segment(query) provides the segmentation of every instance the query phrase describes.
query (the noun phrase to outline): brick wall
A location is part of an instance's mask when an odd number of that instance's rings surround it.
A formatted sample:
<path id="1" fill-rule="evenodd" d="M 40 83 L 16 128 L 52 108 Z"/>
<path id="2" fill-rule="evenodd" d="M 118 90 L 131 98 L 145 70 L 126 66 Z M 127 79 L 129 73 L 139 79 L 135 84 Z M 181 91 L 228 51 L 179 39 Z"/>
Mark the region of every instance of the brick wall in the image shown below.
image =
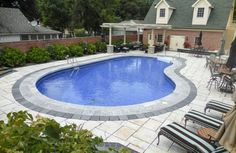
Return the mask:
<path id="1" fill-rule="evenodd" d="M 207 49 L 212 51 L 214 50 L 218 50 L 220 48 L 223 32 L 217 32 L 203 31 L 202 39 L 203 47 Z M 166 30 L 166 37 L 169 36 L 174 35 L 187 36 L 189 41 L 191 45 L 191 47 L 194 47 L 195 37 L 198 37 L 200 32 L 199 31 L 195 31 L 179 30 Z M 148 34 L 151 34 L 151 30 L 145 30 L 143 36 L 143 43 L 146 44 L 148 43 Z M 163 34 L 163 30 L 155 30 L 155 35 L 162 34 Z"/>
<path id="2" fill-rule="evenodd" d="M 89 42 L 93 43 L 101 40 L 101 37 L 99 36 L 95 36 L 97 37 L 89 37 L 71 38 L 62 39 L 46 40 L 42 40 L 26 41 L 10 42 L 4 43 L 0 43 L 0 48 L 9 47 L 13 48 L 17 48 L 23 51 L 23 52 L 27 52 L 31 47 L 45 47 L 49 45 L 55 44 L 59 44 L 68 45 L 77 44 L 81 42 Z M 127 35 L 127 40 L 132 42 L 137 40 L 137 35 Z M 114 40 L 118 40 L 123 39 L 123 36 L 113 36 L 112 39 Z M 108 38 L 106 35 L 106 39 L 108 42 Z"/>

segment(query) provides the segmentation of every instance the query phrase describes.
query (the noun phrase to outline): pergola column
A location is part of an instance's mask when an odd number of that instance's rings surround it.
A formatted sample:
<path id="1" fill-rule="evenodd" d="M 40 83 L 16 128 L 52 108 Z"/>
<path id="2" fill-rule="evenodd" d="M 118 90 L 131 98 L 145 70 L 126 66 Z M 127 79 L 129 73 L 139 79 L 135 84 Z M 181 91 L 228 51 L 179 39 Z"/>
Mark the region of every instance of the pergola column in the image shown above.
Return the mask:
<path id="1" fill-rule="evenodd" d="M 109 30 L 109 45 L 112 45 L 112 27 L 110 25 Z"/>
<path id="2" fill-rule="evenodd" d="M 154 41 L 154 30 L 152 27 L 151 32 L 151 43 L 148 48 L 148 52 L 149 54 L 153 54 L 155 50 Z"/>
<path id="3" fill-rule="evenodd" d="M 112 26 L 109 26 L 109 45 L 107 45 L 107 52 L 109 53 L 113 53 L 114 49 L 114 46 L 112 44 Z"/>
<path id="4" fill-rule="evenodd" d="M 124 39 L 123 42 L 124 40 L 123 44 L 126 44 L 126 28 L 124 28 Z"/>
<path id="5" fill-rule="evenodd" d="M 152 43 L 152 47 L 154 44 L 154 36 L 155 38 L 154 34 L 154 30 L 153 28 L 151 33 Z"/>
<path id="6" fill-rule="evenodd" d="M 164 46 L 163 49 L 164 52 L 166 47 L 165 41 L 166 35 L 166 29 L 164 29 L 163 32 L 163 41 L 162 41 Z"/>
<path id="7" fill-rule="evenodd" d="M 139 32 L 140 29 L 138 27 L 137 32 L 137 43 L 140 43 Z"/>

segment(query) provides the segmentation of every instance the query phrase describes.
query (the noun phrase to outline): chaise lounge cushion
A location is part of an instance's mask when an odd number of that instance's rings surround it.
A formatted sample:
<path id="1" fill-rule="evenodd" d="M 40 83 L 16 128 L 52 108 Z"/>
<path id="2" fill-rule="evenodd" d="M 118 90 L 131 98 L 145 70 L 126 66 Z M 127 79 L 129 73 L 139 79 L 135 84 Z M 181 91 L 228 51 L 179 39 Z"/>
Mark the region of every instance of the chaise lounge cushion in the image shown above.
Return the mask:
<path id="1" fill-rule="evenodd" d="M 161 128 L 159 133 L 158 134 L 158 145 L 160 140 L 160 135 L 163 135 L 181 146 L 187 150 L 189 152 L 200 153 L 219 153 L 228 152 L 223 148 L 221 147 L 215 148 L 215 146 L 199 136 L 194 133 L 190 131 L 184 127 L 174 122 Z"/>
<path id="2" fill-rule="evenodd" d="M 192 110 L 187 113 L 186 113 L 184 117 L 185 117 L 185 126 L 188 120 L 190 120 L 199 124 L 200 125 L 205 126 L 203 127 L 208 127 L 218 130 L 223 123 L 223 121 L 212 117 L 200 112 L 195 110 Z"/>
<path id="3" fill-rule="evenodd" d="M 206 114 L 206 110 L 209 109 L 210 109 L 224 113 L 227 113 L 231 108 L 232 110 L 233 105 L 227 104 L 220 101 L 212 100 L 207 103 L 205 108 L 204 111 Z"/>

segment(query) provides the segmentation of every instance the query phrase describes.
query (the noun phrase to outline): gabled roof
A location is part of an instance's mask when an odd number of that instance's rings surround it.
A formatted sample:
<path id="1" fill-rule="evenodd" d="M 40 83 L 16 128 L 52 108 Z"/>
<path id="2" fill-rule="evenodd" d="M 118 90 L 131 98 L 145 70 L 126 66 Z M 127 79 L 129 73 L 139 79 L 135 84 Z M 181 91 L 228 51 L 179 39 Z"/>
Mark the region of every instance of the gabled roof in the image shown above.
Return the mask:
<path id="1" fill-rule="evenodd" d="M 51 30 L 51 29 L 40 26 L 32 26 L 31 24 L 19 9 L 13 8 L 8 8 L 0 7 L 0 35 L 3 34 L 57 34 L 61 33 L 59 31 Z"/>
<path id="2" fill-rule="evenodd" d="M 211 3 L 207 0 L 204 0 L 209 6 L 209 7 L 214 8 Z M 191 6 L 194 7 L 201 1 L 202 1 L 202 0 L 198 0 Z"/>
<path id="3" fill-rule="evenodd" d="M 192 25 L 193 10 L 192 5 L 197 1 L 195 0 L 166 0 L 167 3 L 172 6 L 176 8 L 173 12 L 171 17 L 168 23 L 170 25 L 172 25 L 172 28 L 179 29 L 204 29 L 221 30 L 226 29 L 227 23 L 229 18 L 231 7 L 232 9 L 233 0 L 208 0 L 211 5 L 214 6 L 209 17 L 207 25 Z M 154 1 L 147 14 L 144 20 L 144 23 L 149 24 L 155 24 L 156 22 L 156 10 L 155 5 L 161 1 L 159 0 L 154 0 Z"/>
<path id="4" fill-rule="evenodd" d="M 155 9 L 156 8 L 163 2 L 170 8 L 175 9 L 174 7 L 169 4 L 166 0 L 161 0 L 155 5 Z"/>

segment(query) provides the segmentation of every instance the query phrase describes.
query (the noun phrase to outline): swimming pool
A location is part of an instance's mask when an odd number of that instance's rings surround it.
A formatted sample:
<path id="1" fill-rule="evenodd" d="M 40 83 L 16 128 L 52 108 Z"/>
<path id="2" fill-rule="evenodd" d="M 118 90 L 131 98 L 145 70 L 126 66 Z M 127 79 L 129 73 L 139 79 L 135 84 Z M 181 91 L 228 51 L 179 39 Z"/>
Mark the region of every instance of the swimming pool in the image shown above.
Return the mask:
<path id="1" fill-rule="evenodd" d="M 128 53 L 124 54 L 110 54 L 93 56 L 89 56 L 85 58 L 78 59 L 79 63 L 77 63 L 80 69 L 79 68 L 78 74 L 82 67 L 90 66 L 95 65 L 101 62 L 112 60 L 114 61 L 118 58 L 128 57 L 132 56 L 137 57 L 147 57 L 160 60 L 166 62 L 167 64 L 171 61 L 172 64 L 168 66 L 164 69 L 164 74 L 173 81 L 175 86 L 174 91 L 167 95 L 161 98 L 137 104 L 132 105 L 114 106 L 99 106 L 76 104 L 53 99 L 43 94 L 38 90 L 36 85 L 43 79 L 55 73 L 59 73 L 63 71 L 66 71 L 72 68 L 72 65 L 66 63 L 66 61 L 61 61 L 57 63 L 53 63 L 44 65 L 45 67 L 34 71 L 26 75 L 21 78 L 13 85 L 12 90 L 12 94 L 14 98 L 17 102 L 30 110 L 54 116 L 73 119 L 101 121 L 111 121 L 126 120 L 150 117 L 159 115 L 168 112 L 173 111 L 188 104 L 196 97 L 197 89 L 194 84 L 180 73 L 180 70 L 185 67 L 185 59 L 181 58 L 171 57 L 165 57 L 153 55 L 141 54 L 131 54 Z M 68 89 L 64 88 L 65 93 Z"/>
<path id="2" fill-rule="evenodd" d="M 38 80 L 36 84 L 37 89 L 44 95 L 50 98 L 68 103 L 93 106 L 122 106 L 138 104 L 159 99 L 168 95 L 174 91 L 175 85 L 164 73 L 164 69 L 171 65 L 171 63 L 162 61 L 152 57 L 130 56 L 126 57 L 120 57 L 97 62 L 92 63 L 73 68 L 61 70 L 47 75 Z"/>

